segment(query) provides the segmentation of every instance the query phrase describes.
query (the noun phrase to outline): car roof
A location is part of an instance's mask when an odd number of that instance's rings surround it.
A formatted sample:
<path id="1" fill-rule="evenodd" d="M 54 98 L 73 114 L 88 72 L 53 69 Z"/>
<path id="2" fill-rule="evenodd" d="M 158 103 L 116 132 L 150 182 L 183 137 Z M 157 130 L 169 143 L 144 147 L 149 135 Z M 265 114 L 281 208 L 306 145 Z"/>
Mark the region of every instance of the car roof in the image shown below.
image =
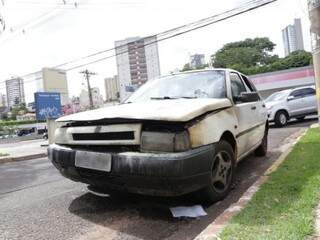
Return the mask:
<path id="1" fill-rule="evenodd" d="M 205 68 L 207 69 L 192 70 L 180 72 L 172 72 L 172 73 L 160 76 L 161 77 L 171 76 L 183 74 L 192 73 L 200 72 L 217 71 L 234 72 L 244 75 L 246 75 L 236 70 L 228 68 Z"/>

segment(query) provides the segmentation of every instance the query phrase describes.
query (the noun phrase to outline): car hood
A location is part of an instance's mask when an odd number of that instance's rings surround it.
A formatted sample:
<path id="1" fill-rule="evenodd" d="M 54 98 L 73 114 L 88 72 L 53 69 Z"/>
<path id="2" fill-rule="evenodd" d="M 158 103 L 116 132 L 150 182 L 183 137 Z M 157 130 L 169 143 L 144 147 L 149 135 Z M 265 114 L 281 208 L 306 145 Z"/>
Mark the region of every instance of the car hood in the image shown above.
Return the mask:
<path id="1" fill-rule="evenodd" d="M 62 117 L 56 120 L 59 122 L 90 121 L 109 119 L 116 119 L 114 118 L 126 119 L 153 120 L 166 121 L 183 122 L 191 120 L 196 117 L 207 112 L 223 108 L 232 106 L 230 100 L 226 98 L 222 99 L 186 99 L 164 100 L 152 100 L 144 102 L 123 104 L 112 106 L 102 108 L 74 114 Z"/>
<path id="2" fill-rule="evenodd" d="M 268 101 L 270 102 L 265 102 L 265 104 L 267 108 L 268 110 L 268 108 L 272 108 L 273 106 L 278 105 L 282 103 L 282 101 Z"/>

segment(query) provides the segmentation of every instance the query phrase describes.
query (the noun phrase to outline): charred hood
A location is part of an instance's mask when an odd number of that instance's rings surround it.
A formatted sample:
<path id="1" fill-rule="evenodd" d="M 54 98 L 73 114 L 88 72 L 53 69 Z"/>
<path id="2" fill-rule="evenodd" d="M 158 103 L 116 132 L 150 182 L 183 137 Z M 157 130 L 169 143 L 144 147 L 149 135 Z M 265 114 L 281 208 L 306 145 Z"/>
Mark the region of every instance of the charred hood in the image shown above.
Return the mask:
<path id="1" fill-rule="evenodd" d="M 232 105 L 229 99 L 226 98 L 222 99 L 216 99 L 205 98 L 201 99 L 184 99 L 152 100 L 145 102 L 133 103 L 129 103 L 106 107 L 94 110 L 74 114 L 62 117 L 57 120 L 57 122 L 75 122 L 96 121 L 116 119 L 143 120 L 163 121 L 172 122 L 186 122 L 206 113 L 228 107 Z"/>

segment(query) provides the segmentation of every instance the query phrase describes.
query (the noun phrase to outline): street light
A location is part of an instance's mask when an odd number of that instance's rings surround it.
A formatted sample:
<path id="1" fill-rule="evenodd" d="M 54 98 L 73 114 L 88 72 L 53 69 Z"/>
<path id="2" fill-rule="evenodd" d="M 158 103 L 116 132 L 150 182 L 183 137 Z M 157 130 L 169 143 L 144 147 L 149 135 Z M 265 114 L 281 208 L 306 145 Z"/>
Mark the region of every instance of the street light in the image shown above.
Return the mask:
<path id="1" fill-rule="evenodd" d="M 315 74 L 316 88 L 316 92 L 318 108 L 318 112 L 319 128 L 320 126 L 320 0 L 308 0 L 309 18 L 310 18 L 311 26 L 310 30 L 311 34 L 312 43 L 313 59 L 314 70 Z"/>

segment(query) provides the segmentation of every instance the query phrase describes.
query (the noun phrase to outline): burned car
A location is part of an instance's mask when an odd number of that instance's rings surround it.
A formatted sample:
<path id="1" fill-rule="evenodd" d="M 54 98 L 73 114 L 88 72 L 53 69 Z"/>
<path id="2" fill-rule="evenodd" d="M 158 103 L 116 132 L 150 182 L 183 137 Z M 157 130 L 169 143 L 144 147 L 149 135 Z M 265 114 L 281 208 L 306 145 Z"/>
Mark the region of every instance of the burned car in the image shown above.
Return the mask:
<path id="1" fill-rule="evenodd" d="M 70 179 L 88 184 L 92 189 L 108 191 L 123 191 L 142 194 L 162 196 L 176 196 L 194 192 L 199 193 L 203 200 L 213 202 L 224 198 L 229 192 L 238 162 L 252 152 L 261 156 L 266 155 L 268 127 L 267 111 L 263 102 L 254 86 L 247 77 L 236 71 L 228 69 L 213 69 L 174 74 L 149 81 L 135 92 L 132 96 L 120 105 L 93 110 L 62 117 L 58 121 L 63 125 L 55 131 L 55 143 L 49 146 L 48 151 L 49 158 L 62 175 Z"/>

